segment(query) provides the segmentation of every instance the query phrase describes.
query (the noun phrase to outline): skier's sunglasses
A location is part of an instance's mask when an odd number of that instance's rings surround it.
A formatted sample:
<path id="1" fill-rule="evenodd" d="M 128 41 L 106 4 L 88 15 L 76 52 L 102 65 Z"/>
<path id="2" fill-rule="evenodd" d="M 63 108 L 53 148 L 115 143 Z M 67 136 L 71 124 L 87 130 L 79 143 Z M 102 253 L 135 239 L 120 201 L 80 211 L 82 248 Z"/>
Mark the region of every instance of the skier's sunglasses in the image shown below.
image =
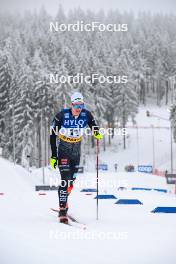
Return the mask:
<path id="1" fill-rule="evenodd" d="M 82 110 L 84 106 L 84 104 L 83 103 L 79 104 L 76 104 L 72 103 L 72 107 L 75 109 L 81 109 Z"/>

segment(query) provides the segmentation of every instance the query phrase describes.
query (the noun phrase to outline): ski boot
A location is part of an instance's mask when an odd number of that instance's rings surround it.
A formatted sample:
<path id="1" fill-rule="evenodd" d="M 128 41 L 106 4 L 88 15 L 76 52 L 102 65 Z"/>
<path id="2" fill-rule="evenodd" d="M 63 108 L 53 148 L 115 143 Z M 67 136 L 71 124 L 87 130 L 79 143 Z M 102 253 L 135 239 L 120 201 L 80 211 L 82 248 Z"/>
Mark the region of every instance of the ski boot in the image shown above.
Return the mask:
<path id="1" fill-rule="evenodd" d="M 67 214 L 68 208 L 64 207 L 61 207 L 59 211 L 59 215 L 58 215 L 60 223 L 68 224 L 68 219 Z"/>

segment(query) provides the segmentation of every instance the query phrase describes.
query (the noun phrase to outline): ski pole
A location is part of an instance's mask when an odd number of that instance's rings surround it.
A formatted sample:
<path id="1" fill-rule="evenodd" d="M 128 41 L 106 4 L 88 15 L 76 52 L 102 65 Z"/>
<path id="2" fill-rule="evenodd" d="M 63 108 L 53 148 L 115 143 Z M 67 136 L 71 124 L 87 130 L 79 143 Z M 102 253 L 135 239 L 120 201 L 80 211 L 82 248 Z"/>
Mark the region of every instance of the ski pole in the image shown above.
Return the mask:
<path id="1" fill-rule="evenodd" d="M 96 218 L 98 221 L 98 200 L 99 186 L 99 179 L 98 175 L 99 177 L 98 173 L 99 161 L 98 157 L 99 149 L 99 140 L 97 140 L 96 145 L 96 161 L 97 165 L 96 163 L 97 167 L 96 165 L 97 171 L 97 175 L 96 180 L 97 186 L 96 184 L 97 192 L 97 200 L 96 198 L 97 202 L 96 200 L 97 204 L 96 202 L 97 207 L 96 210 L 97 208 L 96 214 Z"/>

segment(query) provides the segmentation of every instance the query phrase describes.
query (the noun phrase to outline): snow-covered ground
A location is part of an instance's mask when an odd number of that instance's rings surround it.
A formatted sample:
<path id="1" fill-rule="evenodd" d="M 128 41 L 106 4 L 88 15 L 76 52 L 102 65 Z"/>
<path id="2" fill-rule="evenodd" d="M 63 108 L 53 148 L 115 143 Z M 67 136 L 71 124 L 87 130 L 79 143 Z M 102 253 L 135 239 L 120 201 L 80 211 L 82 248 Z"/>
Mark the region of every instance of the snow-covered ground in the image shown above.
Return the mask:
<path id="1" fill-rule="evenodd" d="M 18 264 L 29 263 L 35 264 L 42 263 L 46 264 L 65 263 L 73 264 L 84 263 L 100 263 L 105 264 L 130 263 L 128 264 L 137 263 L 159 264 L 164 263 L 174 264 L 176 257 L 175 245 L 176 241 L 176 231 L 175 227 L 176 219 L 176 214 L 155 214 L 150 212 L 157 206 L 176 206 L 176 195 L 169 193 L 165 193 L 154 191 L 132 191 L 130 187 L 143 187 L 167 189 L 164 178 L 163 177 L 133 173 L 120 172 L 116 173 L 112 172 L 100 173 L 100 194 L 114 194 L 117 199 L 111 200 L 99 200 L 99 221 L 96 220 L 96 206 L 95 193 L 88 195 L 79 191 L 84 187 L 95 187 L 96 172 L 82 174 L 78 174 L 77 183 L 69 200 L 70 212 L 88 226 L 87 230 L 83 230 L 58 223 L 56 214 L 50 211 L 51 207 L 58 207 L 57 191 L 46 192 L 46 195 L 39 195 L 34 189 L 35 184 L 42 182 L 39 173 L 30 173 L 24 169 L 5 160 L 0 157 L 0 192 L 5 194 L 0 196 L 0 209 L 1 213 L 0 222 L 0 264 L 9 264 L 13 263 Z M 139 199 L 144 205 L 118 205 L 114 203 L 121 198 L 130 198 Z M 46 169 L 46 173 L 50 178 L 53 174 L 54 179 L 58 173 Z M 118 186 L 125 186 L 126 190 L 118 190 Z"/>

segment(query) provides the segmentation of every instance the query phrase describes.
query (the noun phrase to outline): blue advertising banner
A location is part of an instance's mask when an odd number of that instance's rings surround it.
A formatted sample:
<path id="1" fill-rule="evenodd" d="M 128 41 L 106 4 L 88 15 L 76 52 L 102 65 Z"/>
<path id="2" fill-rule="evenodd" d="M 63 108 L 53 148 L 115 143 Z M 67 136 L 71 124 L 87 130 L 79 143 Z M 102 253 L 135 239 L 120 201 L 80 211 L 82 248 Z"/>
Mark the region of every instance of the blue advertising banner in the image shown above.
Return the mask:
<path id="1" fill-rule="evenodd" d="M 100 170 L 107 171 L 108 169 L 108 165 L 106 164 L 99 164 L 98 169 Z"/>
<path id="2" fill-rule="evenodd" d="M 150 165 L 139 165 L 138 168 L 138 172 L 151 173 L 152 173 L 153 169 L 154 168 Z"/>

